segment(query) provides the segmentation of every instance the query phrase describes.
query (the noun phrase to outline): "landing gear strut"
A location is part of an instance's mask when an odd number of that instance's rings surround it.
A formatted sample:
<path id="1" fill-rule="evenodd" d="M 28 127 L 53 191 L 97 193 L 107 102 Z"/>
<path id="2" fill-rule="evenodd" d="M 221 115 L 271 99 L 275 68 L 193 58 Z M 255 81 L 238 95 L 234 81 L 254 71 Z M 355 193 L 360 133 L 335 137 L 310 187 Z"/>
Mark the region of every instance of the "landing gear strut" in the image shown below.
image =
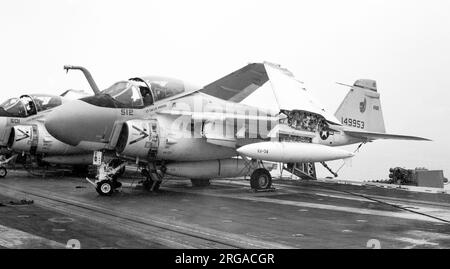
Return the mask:
<path id="1" fill-rule="evenodd" d="M 155 164 L 153 164 L 153 169 L 149 168 L 150 170 L 152 172 L 148 172 L 150 171 L 146 169 L 141 169 L 141 173 L 145 178 L 145 179 L 142 183 L 143 186 L 145 190 L 149 191 L 153 191 L 155 192 L 159 191 L 161 183 L 162 183 L 162 175 L 158 173 L 157 169 Z"/>
<path id="2" fill-rule="evenodd" d="M 250 183 L 252 189 L 257 190 L 266 190 L 271 188 L 272 184 L 272 177 L 268 170 L 264 168 L 258 168 L 251 174 Z"/>
<path id="3" fill-rule="evenodd" d="M 272 177 L 268 169 L 265 168 L 263 161 L 253 159 L 249 159 L 245 156 L 241 155 L 242 159 L 246 162 L 246 168 L 248 172 L 253 171 L 250 176 L 250 185 L 252 190 L 256 192 L 257 191 L 272 191 L 276 190 L 272 186 Z M 273 170 L 273 165 L 272 168 Z"/>
<path id="4" fill-rule="evenodd" d="M 119 159 L 114 159 L 110 161 L 109 165 L 114 168 L 116 168 L 122 164 L 122 161 Z M 126 168 L 125 166 L 121 166 L 121 167 L 116 173 L 117 177 L 122 177 L 125 172 Z"/>
<path id="5" fill-rule="evenodd" d="M 108 163 L 102 162 L 98 167 L 96 178 L 97 179 L 93 182 L 87 178 L 86 178 L 89 182 L 95 186 L 96 190 L 100 195 L 105 196 L 111 196 L 115 189 L 119 188 L 123 185 L 118 181 L 119 171 L 125 167 L 126 163 L 125 162 L 121 163 L 121 161 L 113 160 Z"/>

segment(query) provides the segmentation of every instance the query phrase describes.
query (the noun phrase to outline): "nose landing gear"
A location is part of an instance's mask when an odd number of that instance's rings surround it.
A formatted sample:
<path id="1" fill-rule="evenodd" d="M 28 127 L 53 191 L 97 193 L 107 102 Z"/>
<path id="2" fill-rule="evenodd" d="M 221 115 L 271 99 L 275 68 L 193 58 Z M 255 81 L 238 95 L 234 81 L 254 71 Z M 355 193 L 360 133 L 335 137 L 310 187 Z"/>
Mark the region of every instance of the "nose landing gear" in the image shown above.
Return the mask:
<path id="1" fill-rule="evenodd" d="M 111 196 L 115 189 L 119 188 L 123 185 L 117 180 L 120 172 L 124 170 L 126 164 L 125 162 L 121 163 L 121 161 L 113 160 L 108 163 L 102 162 L 98 167 L 97 173 L 95 182 L 86 177 L 86 180 L 93 185 L 98 193 L 102 196 Z"/>
<path id="2" fill-rule="evenodd" d="M 6 177 L 7 173 L 7 168 L 3 165 L 6 165 L 11 161 L 17 157 L 18 155 L 16 154 L 7 159 L 2 155 L 0 155 L 0 178 L 2 178 Z"/>

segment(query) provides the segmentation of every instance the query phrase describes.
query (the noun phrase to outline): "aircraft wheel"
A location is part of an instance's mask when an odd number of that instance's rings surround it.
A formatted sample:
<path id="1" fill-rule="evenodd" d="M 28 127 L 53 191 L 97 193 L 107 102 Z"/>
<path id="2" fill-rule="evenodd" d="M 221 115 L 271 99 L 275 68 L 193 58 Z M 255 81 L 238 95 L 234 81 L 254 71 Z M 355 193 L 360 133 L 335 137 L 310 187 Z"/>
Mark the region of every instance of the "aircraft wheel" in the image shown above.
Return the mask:
<path id="1" fill-rule="evenodd" d="M 252 189 L 257 189 L 255 190 L 262 189 L 267 189 L 271 187 L 272 185 L 272 179 L 271 175 L 268 170 L 267 170 L 263 168 L 259 168 L 254 171 L 251 176 L 250 183 Z"/>
<path id="2" fill-rule="evenodd" d="M 96 191 L 102 196 L 109 196 L 113 194 L 114 188 L 112 182 L 108 180 L 104 180 L 100 182 L 97 185 Z"/>
<path id="3" fill-rule="evenodd" d="M 191 179 L 192 186 L 195 187 L 205 187 L 210 185 L 210 180 L 208 179 Z"/>
<path id="4" fill-rule="evenodd" d="M 0 167 L 0 178 L 4 178 L 7 174 L 7 169 L 4 167 Z"/>

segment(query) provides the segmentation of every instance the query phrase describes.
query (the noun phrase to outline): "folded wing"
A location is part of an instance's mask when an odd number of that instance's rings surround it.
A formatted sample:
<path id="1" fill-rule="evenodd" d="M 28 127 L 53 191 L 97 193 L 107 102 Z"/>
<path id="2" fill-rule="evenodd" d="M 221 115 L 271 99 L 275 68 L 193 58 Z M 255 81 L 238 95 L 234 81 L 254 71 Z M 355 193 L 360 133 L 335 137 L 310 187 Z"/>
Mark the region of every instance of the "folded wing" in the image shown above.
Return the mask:
<path id="1" fill-rule="evenodd" d="M 335 116 L 328 112 L 304 87 L 302 82 L 298 81 L 290 71 L 275 64 L 266 62 L 262 63 L 252 63 L 204 87 L 200 92 L 225 100 L 257 107 L 262 107 L 270 110 L 279 112 L 283 110 L 294 111 L 292 110 L 306 111 L 322 115 L 329 123 L 340 125 L 340 123 Z"/>

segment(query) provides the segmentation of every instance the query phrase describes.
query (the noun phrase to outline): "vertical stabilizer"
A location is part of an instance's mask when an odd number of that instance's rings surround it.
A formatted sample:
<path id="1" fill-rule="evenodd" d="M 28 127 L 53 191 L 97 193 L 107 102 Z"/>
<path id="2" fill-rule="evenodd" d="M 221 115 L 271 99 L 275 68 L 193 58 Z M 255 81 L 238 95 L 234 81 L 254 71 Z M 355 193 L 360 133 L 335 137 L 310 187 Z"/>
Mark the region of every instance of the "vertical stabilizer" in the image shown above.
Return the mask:
<path id="1" fill-rule="evenodd" d="M 335 114 L 336 118 L 345 126 L 350 127 L 369 132 L 385 133 L 385 128 L 382 110 L 380 100 L 380 95 L 377 91 L 376 81 L 367 79 L 360 79 L 355 82 L 337 110 Z"/>

